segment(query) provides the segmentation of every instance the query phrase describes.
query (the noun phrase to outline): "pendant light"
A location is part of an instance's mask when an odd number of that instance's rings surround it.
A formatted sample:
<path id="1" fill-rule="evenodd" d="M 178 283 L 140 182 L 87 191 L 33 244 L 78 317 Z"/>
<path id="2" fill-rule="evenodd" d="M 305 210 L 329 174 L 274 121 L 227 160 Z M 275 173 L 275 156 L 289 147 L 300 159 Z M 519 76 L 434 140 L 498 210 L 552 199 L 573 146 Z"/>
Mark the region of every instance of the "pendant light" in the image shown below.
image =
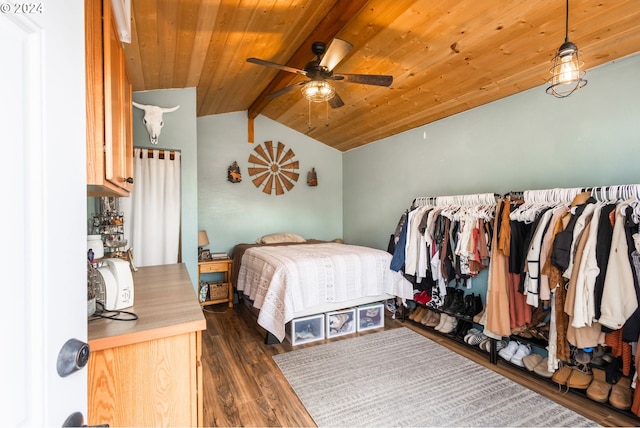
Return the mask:
<path id="1" fill-rule="evenodd" d="M 587 84 L 587 80 L 583 79 L 586 73 L 582 68 L 584 64 L 579 58 L 580 53 L 576 45 L 569 40 L 568 35 L 569 0 L 566 0 L 566 5 L 565 40 L 558 50 L 552 61 L 553 66 L 550 70 L 552 77 L 547 81 L 550 85 L 546 90 L 547 93 L 553 95 L 558 98 L 564 98 L 570 95 Z"/>

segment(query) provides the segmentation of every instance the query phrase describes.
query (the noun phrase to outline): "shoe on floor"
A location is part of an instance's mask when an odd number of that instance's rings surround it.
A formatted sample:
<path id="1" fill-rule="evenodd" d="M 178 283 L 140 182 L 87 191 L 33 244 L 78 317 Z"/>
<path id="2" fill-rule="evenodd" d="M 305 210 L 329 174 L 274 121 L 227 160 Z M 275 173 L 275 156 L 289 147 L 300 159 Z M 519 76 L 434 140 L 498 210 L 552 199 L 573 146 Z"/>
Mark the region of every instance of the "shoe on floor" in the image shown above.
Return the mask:
<path id="1" fill-rule="evenodd" d="M 609 399 L 609 395 L 613 386 L 606 382 L 606 374 L 604 370 L 599 368 L 592 367 L 593 378 L 592 382 L 587 389 L 586 394 L 589 398 L 597 402 L 601 403 L 605 403 Z"/>
<path id="2" fill-rule="evenodd" d="M 533 371 L 536 366 L 543 360 L 543 358 L 540 354 L 532 353 L 529 355 L 525 356 L 522 360 L 522 362 L 525 368 L 529 371 Z"/>
<path id="3" fill-rule="evenodd" d="M 439 324 L 435 326 L 434 330 L 439 331 L 442 329 L 442 328 L 449 318 L 449 315 L 445 314 L 446 313 L 441 313 L 440 316 L 440 322 L 437 323 Z"/>
<path id="4" fill-rule="evenodd" d="M 509 361 L 514 364 L 520 367 L 524 367 L 523 360 L 525 357 L 530 355 L 531 354 L 531 350 L 530 345 L 526 344 L 520 344 L 512 357 Z"/>
<path id="5" fill-rule="evenodd" d="M 444 324 L 440 329 L 439 331 L 442 333 L 448 334 L 453 332 L 457 326 L 458 322 L 456 318 L 452 316 L 447 316 L 447 319 Z"/>
<path id="6" fill-rule="evenodd" d="M 632 392 L 630 386 L 632 380 L 626 377 L 621 377 L 619 381 L 614 385 L 612 386 L 611 391 L 609 398 L 609 403 L 614 407 L 622 410 L 626 410 L 630 409 L 632 402 Z"/>
<path id="7" fill-rule="evenodd" d="M 563 366 L 556 370 L 552 376 L 552 380 L 556 383 L 562 386 L 566 385 L 568 379 L 572 373 L 572 371 L 569 367 L 565 366 Z"/>
<path id="8" fill-rule="evenodd" d="M 481 331 L 475 328 L 471 328 L 464 337 L 465 344 L 466 343 L 468 343 L 468 341 L 473 335 L 480 334 L 481 332 Z"/>
<path id="9" fill-rule="evenodd" d="M 479 345 L 482 342 L 488 339 L 488 337 L 483 333 L 479 333 L 470 337 L 468 342 L 467 343 L 473 346 Z"/>
<path id="10" fill-rule="evenodd" d="M 491 348 L 491 339 L 487 337 L 487 338 L 482 341 L 478 346 L 480 349 L 486 352 L 490 352 Z"/>
<path id="11" fill-rule="evenodd" d="M 569 377 L 566 382 L 567 387 L 577 389 L 587 389 L 591 383 L 593 379 L 593 375 L 590 373 L 586 373 L 580 370 L 576 369 L 572 369 Z"/>
<path id="12" fill-rule="evenodd" d="M 426 313 L 425 314 L 419 322 L 424 325 L 432 324 L 436 315 L 436 314 L 433 310 L 426 309 Z M 438 321 L 434 324 L 432 325 L 436 326 L 439 322 L 439 318 L 438 316 Z"/>
<path id="13" fill-rule="evenodd" d="M 534 368 L 533 372 L 538 375 L 545 378 L 553 378 L 551 377 L 555 374 L 554 373 L 549 371 L 548 368 L 548 360 L 549 359 L 545 358 Z"/>
<path id="14" fill-rule="evenodd" d="M 420 317 L 424 315 L 424 312 L 426 309 L 422 307 L 418 307 L 409 315 L 409 319 L 413 321 L 418 317 Z"/>
<path id="15" fill-rule="evenodd" d="M 517 350 L 519 345 L 520 344 L 516 341 L 510 341 L 507 346 L 502 349 L 498 352 L 499 356 L 509 362 Z"/>
<path id="16" fill-rule="evenodd" d="M 431 319 L 426 322 L 422 322 L 422 324 L 428 327 L 436 327 L 440 322 L 441 318 L 441 314 L 437 312 L 433 311 L 429 311 L 432 313 Z"/>

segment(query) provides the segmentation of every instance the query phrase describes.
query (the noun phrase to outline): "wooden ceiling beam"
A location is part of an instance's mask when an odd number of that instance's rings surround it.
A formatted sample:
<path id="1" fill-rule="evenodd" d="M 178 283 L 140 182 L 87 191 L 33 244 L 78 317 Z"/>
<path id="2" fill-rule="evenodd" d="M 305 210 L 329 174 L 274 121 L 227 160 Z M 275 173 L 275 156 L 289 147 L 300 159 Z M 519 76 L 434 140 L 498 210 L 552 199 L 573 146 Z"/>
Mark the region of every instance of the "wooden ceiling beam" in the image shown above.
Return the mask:
<path id="1" fill-rule="evenodd" d="M 285 65 L 290 67 L 302 69 L 310 59 L 311 55 L 311 46 L 314 41 L 322 41 L 328 44 L 346 25 L 349 21 L 361 11 L 367 4 L 371 0 L 337 0 L 335 4 L 323 18 L 316 27 L 300 46 Z M 251 105 L 248 110 L 248 115 L 249 119 L 253 119 L 259 115 L 268 105 L 272 101 L 265 96 L 290 84 L 297 75 L 289 72 L 279 71 L 273 79 Z"/>

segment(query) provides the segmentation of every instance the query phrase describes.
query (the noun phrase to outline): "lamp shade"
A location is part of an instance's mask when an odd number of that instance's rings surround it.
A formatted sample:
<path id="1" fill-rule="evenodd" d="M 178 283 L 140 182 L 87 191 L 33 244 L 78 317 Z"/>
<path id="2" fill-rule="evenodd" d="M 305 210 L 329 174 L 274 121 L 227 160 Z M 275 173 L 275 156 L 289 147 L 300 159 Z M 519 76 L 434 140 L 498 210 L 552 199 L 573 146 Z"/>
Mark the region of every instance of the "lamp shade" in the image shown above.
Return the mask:
<path id="1" fill-rule="evenodd" d="M 198 247 L 203 247 L 207 245 L 209 245 L 209 241 L 207 233 L 205 230 L 202 230 L 198 232 Z"/>
<path id="2" fill-rule="evenodd" d="M 303 96 L 310 101 L 319 103 L 327 101 L 333 97 L 335 93 L 335 89 L 328 82 L 322 81 L 313 80 L 306 83 L 301 89 Z"/>

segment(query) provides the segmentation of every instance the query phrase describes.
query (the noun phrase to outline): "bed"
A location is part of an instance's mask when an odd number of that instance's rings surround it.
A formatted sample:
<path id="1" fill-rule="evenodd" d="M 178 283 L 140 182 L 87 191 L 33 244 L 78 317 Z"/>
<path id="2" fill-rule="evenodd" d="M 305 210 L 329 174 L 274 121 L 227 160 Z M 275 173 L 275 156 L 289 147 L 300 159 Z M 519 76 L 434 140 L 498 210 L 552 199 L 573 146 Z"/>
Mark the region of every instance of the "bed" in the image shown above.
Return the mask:
<path id="1" fill-rule="evenodd" d="M 412 285 L 401 273 L 390 270 L 391 254 L 378 249 L 332 242 L 309 240 L 304 242 L 289 242 L 250 244 L 239 244 L 234 248 L 232 282 L 238 292 L 242 292 L 245 299 L 249 301 L 257 312 L 258 324 L 279 341 L 284 340 L 286 323 L 296 318 L 394 298 L 413 299 Z"/>

